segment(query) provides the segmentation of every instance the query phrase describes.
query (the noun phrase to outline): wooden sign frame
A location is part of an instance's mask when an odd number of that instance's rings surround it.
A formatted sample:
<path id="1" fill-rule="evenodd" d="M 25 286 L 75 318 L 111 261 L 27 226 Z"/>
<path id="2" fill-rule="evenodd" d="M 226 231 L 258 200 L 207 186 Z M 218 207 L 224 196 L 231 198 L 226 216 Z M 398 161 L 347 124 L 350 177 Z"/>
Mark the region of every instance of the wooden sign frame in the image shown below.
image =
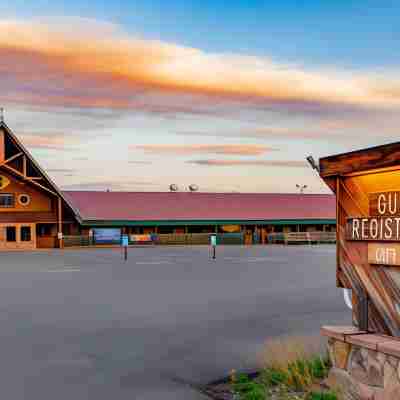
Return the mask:
<path id="1" fill-rule="evenodd" d="M 371 331 L 400 337 L 400 184 L 400 142 L 320 159 L 320 176 L 336 195 L 337 235 L 337 286 L 353 290 L 353 316 L 355 324 L 359 326 L 367 314 L 366 326 Z M 364 230 L 349 231 L 349 223 L 364 224 Z M 362 312 L 360 305 L 365 303 L 367 297 L 367 313 Z M 381 197 L 379 206 L 378 199 L 383 193 L 386 197 Z M 390 206 L 388 194 L 392 196 Z M 382 226 L 383 231 L 376 232 Z"/>

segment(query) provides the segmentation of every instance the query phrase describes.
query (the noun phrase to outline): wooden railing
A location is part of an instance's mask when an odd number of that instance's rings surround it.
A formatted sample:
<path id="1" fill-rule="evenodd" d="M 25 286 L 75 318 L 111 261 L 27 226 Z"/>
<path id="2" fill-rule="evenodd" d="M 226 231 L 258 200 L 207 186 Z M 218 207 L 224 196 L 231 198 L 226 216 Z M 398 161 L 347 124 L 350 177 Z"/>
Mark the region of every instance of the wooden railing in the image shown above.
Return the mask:
<path id="1" fill-rule="evenodd" d="M 314 231 L 312 232 L 301 232 L 279 233 L 273 233 L 268 235 L 268 242 L 271 243 L 298 244 L 308 244 L 331 243 L 336 243 L 336 232 L 324 232 Z"/>
<path id="2" fill-rule="evenodd" d="M 307 244 L 336 243 L 336 232 L 319 232 L 315 231 L 312 232 L 272 233 L 268 235 L 268 244 Z M 188 234 L 162 234 L 152 235 L 152 243 L 156 245 L 210 245 L 210 233 L 190 233 Z M 93 237 L 76 235 L 78 236 L 64 236 L 64 247 L 87 246 L 97 246 Z M 217 234 L 217 244 L 222 245 L 240 245 L 244 244 L 244 235 L 240 233 L 232 234 Z M 130 240 L 129 244 L 141 244 L 132 241 Z M 113 245 L 119 245 L 115 243 Z"/>
<path id="3" fill-rule="evenodd" d="M 77 247 L 82 246 L 82 247 L 95 245 L 94 244 L 93 237 L 89 236 L 75 235 L 67 235 L 63 237 L 63 241 L 64 247 Z"/>
<path id="4" fill-rule="evenodd" d="M 156 235 L 156 244 L 165 245 L 205 245 L 209 243 L 209 233 L 194 233 L 192 234 L 160 234 Z"/>

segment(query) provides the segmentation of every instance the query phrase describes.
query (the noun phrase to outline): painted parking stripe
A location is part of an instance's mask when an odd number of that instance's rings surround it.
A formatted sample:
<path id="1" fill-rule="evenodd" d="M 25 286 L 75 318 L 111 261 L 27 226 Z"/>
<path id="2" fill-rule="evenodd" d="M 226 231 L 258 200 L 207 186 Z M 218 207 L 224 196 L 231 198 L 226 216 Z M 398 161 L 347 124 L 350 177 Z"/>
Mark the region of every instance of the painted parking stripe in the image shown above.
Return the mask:
<path id="1" fill-rule="evenodd" d="M 82 270 L 80 269 L 74 269 L 70 268 L 72 269 L 56 269 L 44 270 L 39 271 L 41 272 L 79 272 Z"/>
<path id="2" fill-rule="evenodd" d="M 171 264 L 171 262 L 162 260 L 158 261 L 140 261 L 136 262 L 136 264 L 141 265 L 154 265 L 167 264 Z"/>

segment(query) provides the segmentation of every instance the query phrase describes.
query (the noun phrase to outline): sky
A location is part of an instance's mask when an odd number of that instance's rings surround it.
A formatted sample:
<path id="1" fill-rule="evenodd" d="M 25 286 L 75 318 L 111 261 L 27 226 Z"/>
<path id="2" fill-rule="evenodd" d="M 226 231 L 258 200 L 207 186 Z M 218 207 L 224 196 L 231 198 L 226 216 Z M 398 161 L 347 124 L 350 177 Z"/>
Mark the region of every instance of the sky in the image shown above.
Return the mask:
<path id="1" fill-rule="evenodd" d="M 400 79 L 399 75 L 400 3 L 396 1 L 315 1 L 193 1 L 83 1 L 16 0 L 0 3 L 0 106 L 4 107 L 5 121 L 59 186 L 66 190 L 102 190 L 165 191 L 173 183 L 183 190 L 196 183 L 201 191 L 224 192 L 297 192 L 297 185 L 307 185 L 306 193 L 329 193 L 328 189 L 304 159 L 310 154 L 315 158 L 385 143 L 397 141 L 400 122 Z"/>

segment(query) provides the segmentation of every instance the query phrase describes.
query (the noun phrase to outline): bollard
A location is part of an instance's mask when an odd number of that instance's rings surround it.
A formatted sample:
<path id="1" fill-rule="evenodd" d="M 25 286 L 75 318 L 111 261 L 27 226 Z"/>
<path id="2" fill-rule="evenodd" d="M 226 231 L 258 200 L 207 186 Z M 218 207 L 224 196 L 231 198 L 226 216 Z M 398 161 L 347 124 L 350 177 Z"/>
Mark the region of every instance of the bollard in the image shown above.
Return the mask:
<path id="1" fill-rule="evenodd" d="M 215 234 L 212 234 L 210 237 L 210 242 L 213 250 L 212 251 L 212 259 L 216 259 L 216 252 L 217 238 Z"/>
<path id="2" fill-rule="evenodd" d="M 129 240 L 128 235 L 122 235 L 121 240 L 121 245 L 123 246 L 124 250 L 124 259 L 125 263 L 127 261 L 128 253 L 128 248 Z"/>

